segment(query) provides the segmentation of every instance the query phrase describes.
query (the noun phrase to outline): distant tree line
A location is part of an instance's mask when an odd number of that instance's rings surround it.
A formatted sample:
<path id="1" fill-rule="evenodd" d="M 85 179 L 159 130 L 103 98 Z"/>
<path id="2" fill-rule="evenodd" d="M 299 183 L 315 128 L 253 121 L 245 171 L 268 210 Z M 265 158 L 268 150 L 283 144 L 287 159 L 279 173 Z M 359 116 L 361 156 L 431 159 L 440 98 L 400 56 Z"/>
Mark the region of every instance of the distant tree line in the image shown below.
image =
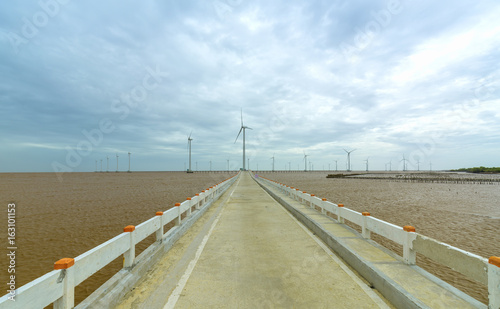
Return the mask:
<path id="1" fill-rule="evenodd" d="M 475 173 L 500 173 L 500 167 L 487 167 L 481 166 L 479 167 L 465 168 L 461 168 L 457 170 L 453 170 L 453 171 L 457 171 Z"/>

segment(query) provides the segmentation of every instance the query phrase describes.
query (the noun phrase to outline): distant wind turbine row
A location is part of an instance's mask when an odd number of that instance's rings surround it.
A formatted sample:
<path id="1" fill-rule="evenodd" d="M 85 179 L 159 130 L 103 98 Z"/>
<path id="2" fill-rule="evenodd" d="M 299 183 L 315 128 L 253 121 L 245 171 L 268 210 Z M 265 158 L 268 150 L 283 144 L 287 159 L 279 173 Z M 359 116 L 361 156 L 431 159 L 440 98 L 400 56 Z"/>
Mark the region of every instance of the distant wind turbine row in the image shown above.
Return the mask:
<path id="1" fill-rule="evenodd" d="M 128 152 L 128 160 L 129 158 L 128 167 L 128 171 L 130 174 L 131 170 L 130 168 L 131 166 L 131 154 L 132 153 Z M 119 156 L 120 155 L 116 154 L 116 171 L 114 172 L 119 172 Z M 106 172 L 109 172 L 109 156 L 106 156 Z M 100 159 L 100 172 L 103 172 L 103 159 Z M 98 160 L 95 160 L 96 163 L 95 172 L 98 172 Z"/>

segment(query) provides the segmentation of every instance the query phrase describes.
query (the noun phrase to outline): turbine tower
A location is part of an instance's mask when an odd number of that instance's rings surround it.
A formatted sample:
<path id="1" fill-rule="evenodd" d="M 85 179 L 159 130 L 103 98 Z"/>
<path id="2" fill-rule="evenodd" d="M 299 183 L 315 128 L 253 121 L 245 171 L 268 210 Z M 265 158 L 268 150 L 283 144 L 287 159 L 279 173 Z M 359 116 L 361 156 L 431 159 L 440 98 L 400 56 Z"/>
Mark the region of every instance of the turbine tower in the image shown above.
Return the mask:
<path id="1" fill-rule="evenodd" d="M 335 161 L 336 171 L 338 171 L 338 160 L 333 160 Z"/>
<path id="2" fill-rule="evenodd" d="M 246 170 L 245 165 L 245 130 L 248 129 L 252 130 L 252 128 L 245 126 L 244 127 L 242 115 L 242 109 L 241 111 L 241 125 L 240 130 L 236 138 L 234 143 L 236 143 L 236 142 L 242 131 L 243 131 L 243 165 L 242 170 Z"/>
<path id="3" fill-rule="evenodd" d="M 109 172 L 109 156 L 107 156 L 107 167 L 106 172 Z"/>
<path id="4" fill-rule="evenodd" d="M 304 152 L 304 156 L 303 160 L 304 158 L 305 167 L 304 171 L 308 172 L 307 171 L 307 159 L 308 155 L 306 153 L 305 155 L 305 150 Z"/>
<path id="5" fill-rule="evenodd" d="M 188 167 L 187 173 L 191 173 L 193 172 L 191 168 L 191 142 L 193 139 L 191 137 L 192 132 L 191 132 L 188 137 L 188 143 L 189 159 L 189 169 Z"/>
<path id="6" fill-rule="evenodd" d="M 132 153 L 128 152 L 129 164 L 128 172 L 130 173 L 131 172 L 130 168 L 131 154 Z"/>
<path id="7" fill-rule="evenodd" d="M 403 158 L 400 162 L 402 161 L 403 163 L 403 171 L 407 171 L 407 163 L 405 163 L 409 160 L 406 159 L 404 154 L 403 153 Z"/>
<path id="8" fill-rule="evenodd" d="M 369 157 L 365 160 L 364 160 L 366 163 L 366 170 L 368 173 L 369 169 Z"/>
<path id="9" fill-rule="evenodd" d="M 118 154 L 116 154 L 117 164 L 116 172 L 118 172 L 118 158 L 119 158 Z"/>
<path id="10" fill-rule="evenodd" d="M 347 171 L 350 172 L 351 170 L 350 154 L 357 149 L 350 150 L 352 151 L 347 151 L 346 149 L 342 149 L 347 153 L 347 159 L 348 163 L 347 161 L 348 166 L 347 167 Z"/>
<path id="11" fill-rule="evenodd" d="M 272 159 L 272 171 L 274 172 L 275 169 L 274 168 L 275 164 L 274 166 L 275 162 L 275 154 L 273 154 L 273 156 L 269 159 Z"/>

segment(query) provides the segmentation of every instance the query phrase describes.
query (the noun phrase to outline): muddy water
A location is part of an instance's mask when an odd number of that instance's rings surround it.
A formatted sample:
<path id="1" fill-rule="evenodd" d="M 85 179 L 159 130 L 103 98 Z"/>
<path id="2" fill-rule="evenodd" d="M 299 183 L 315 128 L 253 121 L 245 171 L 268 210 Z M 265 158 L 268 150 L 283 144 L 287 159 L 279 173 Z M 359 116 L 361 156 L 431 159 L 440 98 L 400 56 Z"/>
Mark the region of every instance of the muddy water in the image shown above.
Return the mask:
<path id="1" fill-rule="evenodd" d="M 409 225 L 415 226 L 417 232 L 487 258 L 491 256 L 500 256 L 500 251 L 498 231 L 500 227 L 500 185 L 449 184 L 435 183 L 413 183 L 393 182 L 383 179 L 325 179 L 327 173 L 309 172 L 307 173 L 262 173 L 261 175 L 337 203 L 342 203 L 347 207 L 359 212 L 368 211 L 373 216 L 400 226 Z M 487 304 L 487 287 L 469 280 L 461 275 L 417 255 L 417 264 L 479 300 Z M 393 243 L 379 238 L 389 248 L 402 254 L 401 248 Z"/>
<path id="2" fill-rule="evenodd" d="M 53 270 L 53 262 L 65 257 L 75 257 L 121 233 L 126 225 L 137 225 L 154 216 L 156 211 L 165 210 L 207 188 L 233 175 L 228 173 L 200 173 L 188 174 L 181 172 L 160 172 L 138 173 L 68 173 L 64 175 L 64 180 L 60 183 L 53 173 L 30 173 L 0 174 L 0 206 L 3 210 L 0 225 L 2 231 L 7 231 L 7 204 L 14 202 L 16 206 L 16 286 L 19 287 Z M 121 268 L 122 260 L 119 258 L 107 267 L 82 283 L 76 290 L 76 303 L 80 302 Z M 7 266 L 9 261 L 6 257 L 7 236 L 5 232 L 1 241 L 4 253 L 0 259 L 0 280 L 4 285 L 8 280 Z M 148 243 L 141 243 L 137 249 L 137 254 L 146 247 Z"/>

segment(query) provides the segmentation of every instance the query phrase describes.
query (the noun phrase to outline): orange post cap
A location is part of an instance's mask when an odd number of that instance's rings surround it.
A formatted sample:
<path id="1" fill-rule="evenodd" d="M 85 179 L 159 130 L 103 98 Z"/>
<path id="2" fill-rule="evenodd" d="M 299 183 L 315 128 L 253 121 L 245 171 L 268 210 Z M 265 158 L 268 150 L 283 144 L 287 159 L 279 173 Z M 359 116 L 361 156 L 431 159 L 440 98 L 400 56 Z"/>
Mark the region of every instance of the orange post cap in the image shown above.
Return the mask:
<path id="1" fill-rule="evenodd" d="M 370 213 L 368 212 L 362 212 L 362 215 L 365 216 L 370 216 Z"/>
<path id="2" fill-rule="evenodd" d="M 415 232 L 415 227 L 411 226 L 404 226 L 403 229 L 404 231 L 409 232 Z"/>
<path id="3" fill-rule="evenodd" d="M 344 207 L 344 204 L 338 204 L 338 207 Z"/>
<path id="4" fill-rule="evenodd" d="M 133 232 L 135 230 L 135 226 L 131 225 L 129 225 L 124 228 L 124 232 Z"/>
<path id="5" fill-rule="evenodd" d="M 322 201 L 327 201 L 327 199 L 326 198 L 322 198 Z"/>
<path id="6" fill-rule="evenodd" d="M 56 270 L 63 269 L 67 269 L 74 265 L 75 262 L 73 258 L 64 258 L 59 260 L 54 263 L 54 269 Z"/>
<path id="7" fill-rule="evenodd" d="M 496 265 L 494 266 L 500 267 L 500 257 L 493 256 L 489 258 L 489 264 Z"/>
<path id="8" fill-rule="evenodd" d="M 187 200 L 191 200 L 191 197 L 188 197 Z"/>
<path id="9" fill-rule="evenodd" d="M 178 203 L 175 203 L 174 207 L 175 206 L 178 207 L 182 204 Z"/>
<path id="10" fill-rule="evenodd" d="M 158 211 L 157 213 L 156 211 L 156 216 L 162 216 L 163 214 L 163 212 L 162 211 Z"/>

